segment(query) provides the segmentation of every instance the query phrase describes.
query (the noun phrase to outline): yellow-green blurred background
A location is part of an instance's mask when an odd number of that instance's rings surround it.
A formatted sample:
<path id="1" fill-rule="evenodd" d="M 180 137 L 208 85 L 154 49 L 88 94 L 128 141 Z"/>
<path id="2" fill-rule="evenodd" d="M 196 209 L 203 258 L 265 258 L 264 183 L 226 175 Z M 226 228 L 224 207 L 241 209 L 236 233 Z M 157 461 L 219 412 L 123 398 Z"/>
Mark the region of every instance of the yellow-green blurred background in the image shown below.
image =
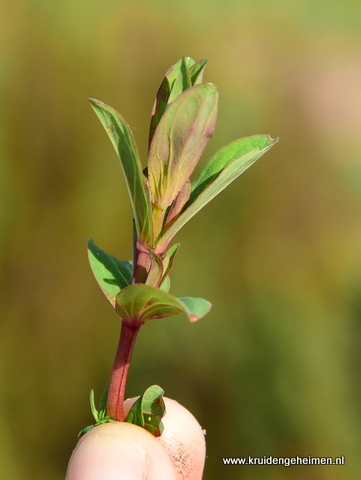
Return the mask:
<path id="1" fill-rule="evenodd" d="M 131 125 L 144 163 L 150 114 L 155 92 L 167 68 L 184 55 L 209 59 L 205 77 L 220 88 L 219 124 L 205 156 L 237 137 L 263 132 L 282 139 L 272 150 L 191 221 L 177 237 L 182 244 L 172 277 L 172 292 L 179 296 L 202 296 L 213 302 L 213 312 L 194 326 L 181 317 L 150 322 L 141 331 L 130 372 L 128 396 L 140 395 L 150 384 L 159 383 L 168 395 L 188 407 L 207 431 L 208 455 L 204 479 L 251 480 L 357 480 L 360 471 L 361 375 L 361 3 L 357 0 L 238 0 L 126 1 L 116 0 L 5 0 L 0 5 L 0 248 L 1 280 L 0 361 L 0 478 L 15 480 L 62 480 L 79 430 L 92 422 L 87 394 L 94 387 L 98 399 L 110 373 L 120 322 L 96 284 L 87 263 L 86 242 L 90 235 L 102 249 L 124 260 L 131 258 L 131 210 L 118 161 L 109 141 L 86 99 L 93 96 L 117 108 Z M 285 467 L 279 466 L 222 466 L 222 456 L 345 456 L 346 466 Z"/>

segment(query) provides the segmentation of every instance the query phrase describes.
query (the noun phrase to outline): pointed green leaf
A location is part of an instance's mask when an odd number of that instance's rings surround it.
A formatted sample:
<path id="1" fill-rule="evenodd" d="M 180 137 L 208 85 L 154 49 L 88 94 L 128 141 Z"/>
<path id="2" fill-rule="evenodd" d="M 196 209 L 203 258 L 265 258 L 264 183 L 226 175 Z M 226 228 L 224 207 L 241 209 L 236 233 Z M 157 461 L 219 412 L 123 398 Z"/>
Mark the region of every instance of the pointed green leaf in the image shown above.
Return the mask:
<path id="1" fill-rule="evenodd" d="M 98 413 L 99 420 L 103 420 L 106 416 L 107 404 L 108 395 L 110 379 L 108 381 L 103 392 L 100 402 Z"/>
<path id="2" fill-rule="evenodd" d="M 191 77 L 191 81 L 192 85 L 203 83 L 204 71 L 207 61 L 208 60 L 204 59 L 199 61 L 194 64 L 189 68 L 189 72 Z"/>
<path id="3" fill-rule="evenodd" d="M 96 422 L 100 421 L 99 420 L 98 412 L 95 406 L 94 397 L 94 391 L 95 390 L 91 389 L 90 394 L 90 405 L 92 414 Z"/>
<path id="4" fill-rule="evenodd" d="M 195 63 L 193 59 L 189 57 L 183 57 L 176 63 L 169 68 L 159 88 L 154 102 L 150 124 L 148 146 L 149 151 L 155 130 L 167 106 L 181 94 L 183 90 L 179 90 L 179 86 L 185 85 L 185 82 L 176 81 L 178 77 L 182 77 L 185 73 L 186 78 L 189 77 L 189 71 L 181 71 L 181 67 L 185 65 L 188 68 Z"/>
<path id="5" fill-rule="evenodd" d="M 183 212 L 158 241 L 158 247 L 161 248 L 162 244 L 167 244 L 179 229 L 204 206 L 217 195 L 273 146 L 279 139 L 273 139 L 267 135 L 256 135 L 249 137 L 241 138 L 219 149 L 204 166 L 196 180 L 192 184 L 192 192 L 189 201 L 185 206 Z"/>
<path id="6" fill-rule="evenodd" d="M 194 62 L 190 57 L 183 57 L 181 60 L 180 67 L 176 76 L 173 83 L 168 101 L 168 105 L 175 100 L 178 96 L 192 85 L 191 80 L 189 69 L 189 61 Z"/>
<path id="7" fill-rule="evenodd" d="M 120 261 L 114 257 L 106 253 L 98 247 L 96 245 L 92 239 L 89 239 L 88 244 L 88 255 L 91 268 L 96 279 L 100 287 L 114 308 L 116 304 L 116 296 L 118 292 L 132 283 L 132 262 L 128 261 Z"/>
<path id="8" fill-rule="evenodd" d="M 236 140 L 218 150 L 207 162 L 202 169 L 199 175 L 192 184 L 192 191 L 188 204 L 192 204 L 199 195 L 213 182 L 212 189 L 216 195 L 254 163 L 276 143 L 279 139 L 273 139 L 267 135 L 253 135 L 255 136 L 246 137 Z M 207 195 L 210 196 L 211 192 L 207 190 Z"/>
<path id="9" fill-rule="evenodd" d="M 131 408 L 126 418 L 126 422 L 134 424 L 144 428 L 156 437 L 160 436 L 164 430 L 164 426 L 161 420 L 165 414 L 165 406 L 163 398 L 164 390 L 157 385 L 153 385 L 146 390 L 142 396 L 138 398 Z"/>
<path id="10" fill-rule="evenodd" d="M 104 423 L 114 422 L 114 419 L 106 415 L 106 405 L 108 393 L 109 380 L 104 390 L 100 404 L 99 411 L 96 410 L 94 399 L 94 390 L 90 390 L 90 404 L 92 413 L 96 423 L 92 425 L 87 426 L 87 427 L 80 431 L 78 437 L 81 437 L 89 431 L 98 426 Z"/>
<path id="11" fill-rule="evenodd" d="M 148 178 L 153 206 L 153 219 L 156 239 L 162 227 L 165 212 L 189 178 L 195 167 L 209 139 L 213 135 L 216 123 L 218 100 L 218 91 L 216 86 L 212 84 L 200 84 L 189 88 L 178 97 L 166 110 L 159 123 L 153 138 L 149 154 L 148 169 Z"/>
<path id="12" fill-rule="evenodd" d="M 90 103 L 106 131 L 119 157 L 125 178 L 133 210 L 138 236 L 147 243 L 152 244 L 152 227 L 150 213 L 150 208 L 149 195 L 146 184 L 146 180 L 143 174 L 134 139 L 129 126 L 118 112 L 111 107 L 95 99 L 90 99 Z"/>
<path id="13" fill-rule="evenodd" d="M 151 319 L 159 318 L 163 318 L 185 312 L 191 322 L 199 319 L 209 311 L 211 304 L 205 300 L 201 299 L 194 299 L 191 301 L 186 296 L 186 300 L 182 299 L 178 299 L 172 295 L 160 289 L 148 285 L 140 284 L 133 284 L 122 290 L 116 297 L 116 310 L 123 320 L 130 322 L 134 321 L 139 322 L 144 322 Z"/>
<path id="14" fill-rule="evenodd" d="M 153 105 L 148 144 L 149 148 L 156 128 L 167 106 L 179 96 L 190 84 L 186 86 L 188 84 L 187 77 L 189 80 L 189 68 L 196 63 L 189 57 L 184 57 L 169 68 L 157 92 L 155 101 Z"/>

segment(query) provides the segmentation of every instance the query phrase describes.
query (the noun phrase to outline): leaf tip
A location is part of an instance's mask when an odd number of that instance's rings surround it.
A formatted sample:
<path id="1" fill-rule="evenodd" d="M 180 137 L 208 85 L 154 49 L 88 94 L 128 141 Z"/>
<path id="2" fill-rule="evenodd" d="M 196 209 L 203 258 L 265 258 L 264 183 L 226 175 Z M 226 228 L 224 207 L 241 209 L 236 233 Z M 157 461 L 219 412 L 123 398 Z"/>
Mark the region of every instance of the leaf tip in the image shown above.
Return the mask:
<path id="1" fill-rule="evenodd" d="M 277 143 L 280 139 L 280 137 L 273 138 L 269 135 L 267 135 L 268 138 L 270 142 Z"/>

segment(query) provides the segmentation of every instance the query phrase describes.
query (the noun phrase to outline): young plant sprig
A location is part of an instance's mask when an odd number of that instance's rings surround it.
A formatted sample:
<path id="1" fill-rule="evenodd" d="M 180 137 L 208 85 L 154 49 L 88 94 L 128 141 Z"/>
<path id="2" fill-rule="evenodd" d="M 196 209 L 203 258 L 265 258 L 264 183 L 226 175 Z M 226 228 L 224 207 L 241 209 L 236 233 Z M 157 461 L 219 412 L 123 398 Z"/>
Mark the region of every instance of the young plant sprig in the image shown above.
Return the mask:
<path id="1" fill-rule="evenodd" d="M 133 261 L 120 261 L 106 253 L 89 240 L 88 249 L 90 264 L 96 280 L 122 321 L 120 338 L 110 379 L 106 407 L 103 398 L 101 413 L 94 413 L 98 423 L 111 420 L 124 421 L 123 404 L 128 370 L 136 338 L 141 326 L 148 320 L 166 317 L 184 312 L 192 323 L 204 316 L 212 306 L 206 299 L 187 297 L 177 298 L 169 293 L 170 284 L 169 275 L 180 244 L 169 246 L 174 236 L 196 213 L 273 146 L 278 140 L 266 135 L 257 135 L 236 140 L 219 149 L 206 163 L 195 180 L 189 180 L 205 147 L 215 130 L 218 106 L 218 89 L 214 84 L 203 82 L 206 59 L 196 62 L 188 57 L 184 57 L 167 71 L 156 95 L 151 118 L 148 148 L 148 166 L 142 169 L 133 135 L 128 125 L 121 115 L 111 107 L 95 99 L 90 99 L 90 103 L 106 131 L 117 153 L 123 170 L 132 206 L 134 218 L 133 239 Z M 144 395 L 148 403 L 154 388 L 150 387 Z M 161 389 L 157 387 L 154 397 L 158 403 Z M 140 415 L 133 413 L 128 417 L 129 421 Z"/>

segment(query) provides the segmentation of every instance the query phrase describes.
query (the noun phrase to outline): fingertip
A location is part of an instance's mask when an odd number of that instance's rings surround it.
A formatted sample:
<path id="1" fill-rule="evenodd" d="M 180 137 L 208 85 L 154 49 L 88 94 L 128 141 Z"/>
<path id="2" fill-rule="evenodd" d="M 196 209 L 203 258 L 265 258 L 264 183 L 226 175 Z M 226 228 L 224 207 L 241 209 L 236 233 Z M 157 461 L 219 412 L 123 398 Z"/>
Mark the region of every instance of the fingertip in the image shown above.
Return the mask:
<path id="1" fill-rule="evenodd" d="M 127 423 L 115 422 L 101 425 L 93 429 L 81 438 L 76 447 L 69 462 L 66 480 L 120 480 L 169 480 L 176 479 L 175 473 L 169 457 L 150 433 L 139 427 Z"/>
<path id="2" fill-rule="evenodd" d="M 163 419 L 164 427 L 164 432 L 158 440 L 171 458 L 179 480 L 201 480 L 205 462 L 206 449 L 205 436 L 204 431 L 194 416 L 184 407 L 176 401 L 166 397 L 166 414 Z"/>
<path id="3" fill-rule="evenodd" d="M 73 453 L 69 463 L 66 480 L 115 480 L 119 478 L 121 468 L 122 478 L 126 479 L 139 480 L 144 478 L 144 463 L 143 452 L 135 448 L 123 435 L 119 435 L 114 429 L 104 428 L 107 425 L 102 425 L 93 429 L 81 438 Z"/>
<path id="4" fill-rule="evenodd" d="M 172 462 L 178 480 L 201 480 L 204 468 L 205 461 L 206 447 L 204 431 L 199 424 L 195 417 L 184 407 L 176 401 L 165 397 L 164 398 L 166 409 L 166 413 L 162 420 L 164 427 L 164 431 L 161 436 L 156 439 L 167 453 Z M 136 400 L 136 397 L 131 399 L 126 400 L 124 404 L 126 414 Z"/>

